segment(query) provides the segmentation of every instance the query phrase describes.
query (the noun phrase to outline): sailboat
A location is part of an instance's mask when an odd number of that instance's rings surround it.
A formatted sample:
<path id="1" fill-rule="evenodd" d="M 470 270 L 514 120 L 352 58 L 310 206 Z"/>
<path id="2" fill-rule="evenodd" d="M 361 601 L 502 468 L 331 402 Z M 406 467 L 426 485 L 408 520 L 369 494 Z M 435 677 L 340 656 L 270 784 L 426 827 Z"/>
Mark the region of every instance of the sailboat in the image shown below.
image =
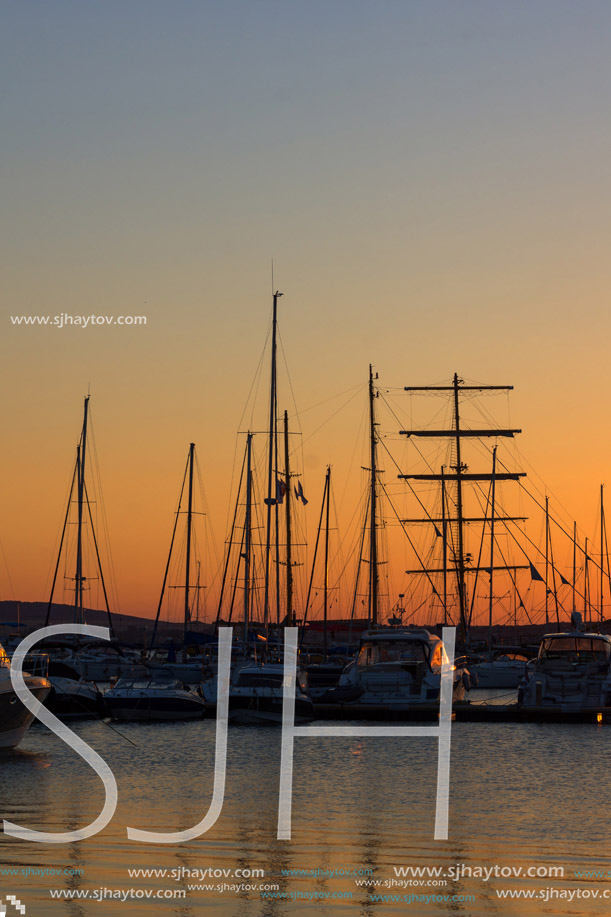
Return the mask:
<path id="1" fill-rule="evenodd" d="M 318 526 L 303 622 L 305 628 L 310 604 L 311 595 L 324 519 L 323 582 L 322 592 L 323 604 L 322 639 L 322 652 L 315 662 L 310 659 L 305 668 L 308 678 L 309 695 L 314 702 L 325 702 L 326 695 L 337 686 L 348 659 L 343 655 L 330 654 L 328 627 L 329 583 L 330 512 L 331 496 L 331 466 L 327 466 Z"/>
<path id="2" fill-rule="evenodd" d="M 273 295 L 269 415 L 265 509 L 265 540 L 263 562 L 264 587 L 263 606 L 264 637 L 258 658 L 252 661 L 248 659 L 252 613 L 251 567 L 252 557 L 252 503 L 253 499 L 252 476 L 252 432 L 247 434 L 246 469 L 246 516 L 242 541 L 241 558 L 244 562 L 244 600 L 242 658 L 234 664 L 229 691 L 229 719 L 235 722 L 250 723 L 280 723 L 282 719 L 284 669 L 279 653 L 272 659 L 272 634 L 281 634 L 283 623 L 293 624 L 292 589 L 290 474 L 288 462 L 288 422 L 285 412 L 285 470 L 284 495 L 279 495 L 278 448 L 277 353 L 278 301 L 283 294 L 277 291 Z M 279 520 L 279 509 L 282 499 L 286 500 L 285 506 L 287 533 L 287 605 L 284 620 L 281 620 L 280 601 L 280 564 L 278 536 Z M 307 679 L 301 669 L 297 674 L 295 720 L 301 722 L 315 717 L 313 703 L 307 694 Z M 216 708 L 216 679 L 211 679 L 201 686 L 211 712 Z M 274 589 L 272 570 L 272 550 L 275 546 L 276 572 Z"/>
<path id="3" fill-rule="evenodd" d="M 74 576 L 66 578 L 74 584 L 74 624 L 84 624 L 86 613 L 84 597 L 91 581 L 98 579 L 101 585 L 110 633 L 114 638 L 112 618 L 87 486 L 86 472 L 89 425 L 89 394 L 84 399 L 83 419 L 66 511 L 47 609 L 45 626 L 49 625 L 62 558 L 67 554 L 68 531 L 76 527 L 76 535 Z M 89 708 L 95 712 L 99 707 L 99 693 L 92 682 L 105 681 L 136 670 L 145 671 L 136 652 L 122 647 L 114 639 L 112 643 L 84 642 L 71 643 L 65 641 L 47 645 L 52 655 L 50 670 L 53 674 L 54 659 L 68 666 L 76 673 L 76 679 L 65 669 L 49 676 L 55 687 L 51 700 L 64 714 L 82 714 Z M 90 534 L 90 548 L 93 555 L 94 574 L 90 575 L 86 569 L 85 534 L 86 526 Z M 71 518 L 76 505 L 76 522 Z"/>
<path id="4" fill-rule="evenodd" d="M 348 711 L 352 703 L 362 710 L 379 711 L 379 715 L 396 713 L 405 714 L 438 703 L 440 695 L 442 668 L 445 650 L 441 639 L 424 628 L 400 625 L 395 622 L 385 626 L 380 623 L 378 520 L 379 508 L 377 448 L 378 440 L 373 369 L 369 366 L 369 422 L 370 468 L 368 528 L 369 532 L 369 547 L 368 630 L 361 634 L 357 657 L 343 672 L 337 689 L 328 692 L 323 701 L 345 704 Z M 463 699 L 468 683 L 468 675 L 463 664 L 456 659 L 453 668 L 453 697 L 455 701 Z"/>
<path id="5" fill-rule="evenodd" d="M 465 384 L 455 372 L 450 385 L 418 386 L 405 387 L 406 392 L 450 395 L 452 406 L 452 425 L 445 429 L 425 427 L 400 431 L 402 435 L 411 438 L 425 437 L 449 441 L 452 447 L 449 471 L 444 465 L 439 473 L 400 474 L 402 480 L 421 482 L 439 482 L 441 490 L 441 518 L 437 515 L 405 521 L 431 525 L 443 544 L 443 555 L 441 567 L 432 568 L 423 563 L 420 569 L 406 571 L 413 576 L 427 576 L 435 595 L 441 602 L 445 623 L 449 618 L 449 608 L 453 599 L 458 605 L 458 638 L 463 647 L 468 647 L 476 587 L 472 585 L 470 602 L 468 584 L 483 574 L 489 576 L 488 605 L 488 650 L 485 658 L 477 661 L 469 669 L 482 687 L 499 687 L 516 686 L 524 672 L 524 659 L 509 658 L 502 650 L 495 652 L 492 639 L 493 627 L 494 582 L 496 573 L 502 571 L 510 574 L 515 590 L 515 572 L 529 567 L 522 564 L 497 563 L 496 533 L 494 525 L 524 521 L 524 517 L 501 515 L 496 506 L 496 485 L 501 482 L 519 480 L 525 472 L 498 471 L 495 445 L 493 450 L 491 471 L 472 471 L 464 461 L 464 441 L 480 441 L 492 438 L 513 438 L 521 430 L 495 427 L 468 427 L 460 414 L 463 399 L 492 392 L 512 391 L 512 386 Z M 485 515 L 468 515 L 465 511 L 465 489 L 483 482 L 491 483 Z M 485 549 L 483 528 L 475 564 L 473 560 L 475 553 L 467 551 L 466 532 L 474 523 L 489 527 L 489 547 Z M 433 577 L 442 577 L 441 588 L 435 587 Z M 489 558 L 485 563 L 486 550 Z"/>
<path id="6" fill-rule="evenodd" d="M 194 685 L 201 683 L 207 669 L 207 657 L 200 653 L 187 654 L 187 649 L 190 639 L 196 639 L 202 643 L 204 636 L 199 634 L 195 637 L 191 632 L 192 622 L 192 596 L 195 596 L 195 605 L 199 611 L 199 596 L 203 587 L 200 582 L 201 567 L 198 560 L 197 565 L 198 572 L 196 583 L 192 582 L 193 559 L 195 535 L 194 528 L 194 474 L 196 461 L 195 444 L 191 442 L 184 473 L 158 605 L 149 652 L 149 670 L 157 677 L 175 679 L 185 684 Z M 179 656 L 173 650 L 172 657 L 161 661 L 154 654 L 159 622 L 164 599 L 166 594 L 180 515 L 186 514 L 186 539 L 184 577 L 183 584 L 168 587 L 184 590 L 183 607 L 183 646 Z M 182 509 L 186 489 L 186 510 Z"/>

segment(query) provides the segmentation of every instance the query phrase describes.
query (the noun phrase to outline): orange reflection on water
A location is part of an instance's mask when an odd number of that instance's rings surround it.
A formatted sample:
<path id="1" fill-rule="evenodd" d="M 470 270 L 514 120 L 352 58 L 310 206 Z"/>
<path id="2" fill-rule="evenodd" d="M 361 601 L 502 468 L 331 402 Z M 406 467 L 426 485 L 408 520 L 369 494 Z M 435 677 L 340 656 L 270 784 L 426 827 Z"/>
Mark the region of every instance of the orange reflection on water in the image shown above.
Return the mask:
<path id="1" fill-rule="evenodd" d="M 365 750 L 365 741 L 360 741 L 354 745 L 350 750 L 351 756 L 356 757 L 363 757 Z"/>

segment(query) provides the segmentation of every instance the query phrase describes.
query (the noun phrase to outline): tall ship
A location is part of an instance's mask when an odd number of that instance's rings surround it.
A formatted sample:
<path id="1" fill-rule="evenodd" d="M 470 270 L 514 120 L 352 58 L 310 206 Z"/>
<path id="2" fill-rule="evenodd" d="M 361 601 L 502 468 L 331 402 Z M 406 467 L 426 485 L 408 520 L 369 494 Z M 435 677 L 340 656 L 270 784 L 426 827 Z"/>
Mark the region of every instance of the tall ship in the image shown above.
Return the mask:
<path id="1" fill-rule="evenodd" d="M 524 673 L 525 659 L 494 645 L 494 626 L 498 623 L 516 622 L 518 610 L 523 605 L 516 579 L 518 572 L 529 568 L 522 555 L 519 563 L 509 563 L 514 553 L 510 528 L 526 521 L 526 517 L 507 514 L 501 489 L 505 482 L 516 482 L 525 476 L 524 472 L 511 469 L 498 457 L 499 443 L 511 441 L 521 430 L 507 426 L 498 426 L 481 405 L 484 396 L 511 392 L 513 386 L 467 383 L 455 373 L 450 383 L 425 386 L 405 386 L 404 391 L 414 396 L 445 398 L 445 408 L 436 413 L 444 415 L 445 424 L 430 422 L 400 430 L 426 468 L 400 474 L 425 515 L 412 516 L 403 520 L 404 525 L 426 531 L 425 538 L 415 538 L 414 543 L 420 547 L 413 553 L 419 565 L 407 570 L 413 592 L 428 596 L 429 608 L 436 611 L 439 623 L 457 625 L 457 646 L 467 653 L 472 646 L 471 631 L 475 623 L 487 625 L 487 645 L 480 654 L 470 656 L 469 671 L 478 687 L 516 688 Z M 431 531 L 434 544 L 430 546 Z"/>

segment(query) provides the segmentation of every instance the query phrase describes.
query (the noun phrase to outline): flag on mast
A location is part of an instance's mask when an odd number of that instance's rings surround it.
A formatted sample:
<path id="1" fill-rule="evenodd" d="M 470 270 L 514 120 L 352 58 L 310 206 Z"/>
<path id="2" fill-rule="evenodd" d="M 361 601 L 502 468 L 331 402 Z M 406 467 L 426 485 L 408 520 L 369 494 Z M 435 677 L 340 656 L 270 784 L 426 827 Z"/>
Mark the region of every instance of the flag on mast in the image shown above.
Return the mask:
<path id="1" fill-rule="evenodd" d="M 282 504 L 283 502 L 284 496 L 286 492 L 286 486 L 284 482 L 280 479 L 276 477 L 276 504 Z"/>
<path id="2" fill-rule="evenodd" d="M 301 500 L 304 506 L 307 505 L 308 501 L 305 497 L 302 487 L 301 481 L 298 481 L 297 486 L 294 488 L 296 497 Z"/>

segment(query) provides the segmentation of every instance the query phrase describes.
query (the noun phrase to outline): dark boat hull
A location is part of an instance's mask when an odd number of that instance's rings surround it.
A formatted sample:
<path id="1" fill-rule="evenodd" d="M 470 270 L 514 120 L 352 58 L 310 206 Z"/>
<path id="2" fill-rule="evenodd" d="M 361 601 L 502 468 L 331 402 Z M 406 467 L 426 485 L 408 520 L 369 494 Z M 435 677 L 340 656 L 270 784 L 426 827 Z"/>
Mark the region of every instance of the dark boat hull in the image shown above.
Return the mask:
<path id="1" fill-rule="evenodd" d="M 255 696 L 249 697 L 230 695 L 229 704 L 229 721 L 236 723 L 247 723 L 278 724 L 282 722 L 282 711 L 283 707 L 282 700 L 276 697 Z M 306 722 L 316 718 L 316 713 L 312 702 L 302 698 L 295 698 L 295 722 Z M 206 703 L 206 716 L 212 717 L 216 716 L 216 703 Z"/>
<path id="2" fill-rule="evenodd" d="M 196 698 L 146 697 L 129 697 L 123 698 L 106 696 L 105 701 L 110 715 L 116 719 L 126 721 L 173 721 L 197 719 L 204 716 L 205 706 Z"/>
<path id="3" fill-rule="evenodd" d="M 59 687 L 52 682 L 53 686 L 45 702 L 45 706 L 53 713 L 61 719 L 68 718 L 100 718 L 108 715 L 108 710 L 101 692 L 84 691 L 79 688 L 79 683 L 75 682 L 74 686 L 70 687 L 63 686 Z"/>

